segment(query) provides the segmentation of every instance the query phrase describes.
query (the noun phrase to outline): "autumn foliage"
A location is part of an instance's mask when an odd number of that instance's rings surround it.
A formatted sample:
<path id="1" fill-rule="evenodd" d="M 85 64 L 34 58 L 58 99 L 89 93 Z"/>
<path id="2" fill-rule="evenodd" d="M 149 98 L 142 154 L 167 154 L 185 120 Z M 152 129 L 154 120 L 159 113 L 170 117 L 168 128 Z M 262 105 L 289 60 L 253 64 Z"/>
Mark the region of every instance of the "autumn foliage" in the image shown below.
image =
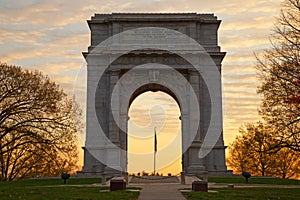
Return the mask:
<path id="1" fill-rule="evenodd" d="M 296 178 L 300 176 L 300 152 L 295 151 L 287 147 L 274 150 L 272 147 L 276 141 L 272 135 L 272 130 L 271 130 L 261 122 L 256 123 L 249 123 L 244 125 L 240 127 L 239 132 L 240 133 L 229 147 L 229 155 L 227 159 L 227 164 L 230 169 L 234 170 L 234 173 L 240 174 L 245 171 L 249 172 L 255 176 L 274 176 L 282 178 Z"/>
<path id="2" fill-rule="evenodd" d="M 77 151 L 78 148 L 76 119 L 80 116 L 80 109 L 74 109 L 74 102 L 68 98 L 61 88 L 55 83 L 38 71 L 33 72 L 16 66 L 11 66 L 0 63 L 0 163 L 0 175 L 1 181 L 8 181 L 23 178 L 60 175 L 64 171 L 69 173 L 76 170 L 78 158 Z"/>
<path id="3" fill-rule="evenodd" d="M 262 98 L 261 106 L 259 112 L 263 121 L 255 124 L 249 123 L 239 129 L 240 134 L 229 147 L 228 165 L 236 173 L 247 171 L 254 175 L 267 176 L 278 176 L 283 178 L 300 177 L 300 0 L 285 0 L 282 4 L 281 14 L 277 19 L 273 33 L 270 39 L 272 46 L 261 54 L 257 56 L 257 68 L 261 84 L 258 89 L 258 92 Z"/>

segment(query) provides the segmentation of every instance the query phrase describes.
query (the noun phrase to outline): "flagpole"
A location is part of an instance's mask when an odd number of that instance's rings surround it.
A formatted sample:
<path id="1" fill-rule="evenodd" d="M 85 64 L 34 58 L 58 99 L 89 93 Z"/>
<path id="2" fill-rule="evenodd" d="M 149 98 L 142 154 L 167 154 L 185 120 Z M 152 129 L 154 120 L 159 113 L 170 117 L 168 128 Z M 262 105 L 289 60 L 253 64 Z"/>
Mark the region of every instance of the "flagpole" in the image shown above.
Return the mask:
<path id="1" fill-rule="evenodd" d="M 155 174 L 156 168 L 155 170 L 156 166 L 156 152 L 154 152 L 154 176 Z"/>
<path id="2" fill-rule="evenodd" d="M 156 159 L 157 145 L 156 131 L 156 127 L 154 127 L 154 175 L 155 177 L 156 167 Z"/>

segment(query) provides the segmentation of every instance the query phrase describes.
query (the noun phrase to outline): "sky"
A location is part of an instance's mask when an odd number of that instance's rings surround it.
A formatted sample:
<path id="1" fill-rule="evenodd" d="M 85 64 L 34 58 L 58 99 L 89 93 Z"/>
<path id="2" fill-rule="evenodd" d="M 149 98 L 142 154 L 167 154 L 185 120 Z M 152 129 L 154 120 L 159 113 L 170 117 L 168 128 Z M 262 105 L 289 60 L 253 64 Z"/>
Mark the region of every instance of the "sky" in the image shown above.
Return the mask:
<path id="1" fill-rule="evenodd" d="M 0 62 L 9 64 L 18 65 L 28 69 L 41 71 L 59 84 L 70 95 L 74 95 L 83 108 L 85 107 L 85 76 L 86 64 L 81 53 L 86 51 L 90 43 L 90 32 L 86 20 L 96 13 L 129 12 L 143 12 L 166 13 L 181 12 L 214 13 L 222 22 L 218 33 L 219 41 L 222 51 L 227 52 L 222 69 L 224 130 L 224 137 L 225 145 L 229 145 L 238 133 L 238 128 L 244 123 L 257 121 L 260 117 L 256 114 L 260 103 L 260 97 L 255 93 L 259 82 L 256 75 L 254 53 L 258 54 L 270 46 L 269 39 L 275 20 L 280 11 L 280 0 L 212 0 L 208 1 L 198 0 L 72 0 L 0 0 Z M 156 110 L 160 112 L 168 110 L 173 114 L 178 109 L 170 97 L 162 93 L 154 94 L 149 93 L 138 98 L 130 109 L 131 121 L 129 125 L 130 133 L 138 132 L 135 123 L 145 128 L 150 127 L 140 125 L 149 121 L 153 124 L 155 120 L 160 121 L 165 114 L 155 114 Z M 176 125 L 176 113 L 174 119 L 170 121 L 174 132 Z M 149 113 L 138 117 L 131 117 L 139 113 Z M 84 144 L 84 135 L 81 135 L 82 144 Z M 146 107 L 145 106 L 145 99 L 149 100 Z M 162 102 L 167 102 L 164 107 Z M 131 146 L 133 151 L 135 146 Z"/>

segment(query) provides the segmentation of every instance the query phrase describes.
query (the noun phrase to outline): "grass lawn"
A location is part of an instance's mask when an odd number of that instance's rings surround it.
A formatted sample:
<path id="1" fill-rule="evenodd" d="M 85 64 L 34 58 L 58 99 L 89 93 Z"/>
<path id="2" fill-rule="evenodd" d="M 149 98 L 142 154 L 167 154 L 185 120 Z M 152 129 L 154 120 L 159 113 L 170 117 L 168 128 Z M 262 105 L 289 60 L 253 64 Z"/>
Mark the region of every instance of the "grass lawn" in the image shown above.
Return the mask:
<path id="1" fill-rule="evenodd" d="M 0 187 L 1 185 L 1 184 L 15 186 L 36 186 L 55 185 L 61 185 L 63 184 L 63 180 L 59 178 L 48 178 L 50 179 L 44 178 L 40 178 L 42 179 L 26 179 L 12 182 L 2 183 L 0 181 Z M 71 177 L 68 181 L 67 183 L 70 185 L 88 184 L 92 184 L 96 183 L 101 184 L 101 178 L 73 178 Z"/>
<path id="2" fill-rule="evenodd" d="M 186 193 L 183 194 L 189 199 L 187 200 L 212 200 L 210 199 L 217 200 L 228 200 L 226 199 L 233 200 L 267 200 L 265 199 L 272 200 L 274 199 L 279 200 L 277 199 L 286 200 L 298 200 L 300 197 L 300 189 L 298 188 L 291 188 L 293 189 L 287 188 L 243 188 L 222 188 L 218 189 L 212 189 L 219 192 L 217 193 L 194 192 Z"/>
<path id="3" fill-rule="evenodd" d="M 284 185 L 300 185 L 300 180 L 286 179 L 277 178 L 269 177 L 252 177 L 250 178 L 249 179 L 249 183 L 252 184 L 267 184 Z M 245 178 L 241 176 L 234 176 L 230 177 L 209 177 L 208 180 L 209 182 L 224 183 L 245 183 Z"/>
<path id="4" fill-rule="evenodd" d="M 107 187 L 69 186 L 58 186 L 63 184 L 63 181 L 60 179 L 39 179 L 37 180 L 23 180 L 14 182 L 4 183 L 0 183 L 0 200 L 19 200 L 17 199 L 24 200 L 64 200 L 95 200 L 99 199 L 104 200 L 116 199 L 127 200 L 135 200 L 138 198 L 139 192 L 120 191 L 108 192 L 103 192 L 103 189 L 110 189 Z M 68 185 L 77 185 L 86 184 L 101 183 L 101 179 L 73 179 L 71 178 L 68 183 Z"/>

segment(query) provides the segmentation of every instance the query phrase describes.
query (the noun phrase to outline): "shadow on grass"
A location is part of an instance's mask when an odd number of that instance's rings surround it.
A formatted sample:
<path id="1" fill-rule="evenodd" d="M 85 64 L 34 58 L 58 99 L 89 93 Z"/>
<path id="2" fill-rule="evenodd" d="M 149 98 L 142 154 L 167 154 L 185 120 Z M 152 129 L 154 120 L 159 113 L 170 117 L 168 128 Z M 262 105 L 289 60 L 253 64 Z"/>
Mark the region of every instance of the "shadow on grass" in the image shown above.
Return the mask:
<path id="1" fill-rule="evenodd" d="M 106 186 L 104 187 L 95 186 L 97 187 L 90 187 L 90 184 L 100 184 L 102 179 L 70 179 L 68 183 L 67 187 L 61 186 L 64 182 L 60 179 L 37 179 L 35 180 L 24 180 L 4 183 L 0 183 L 0 199 L 3 200 L 21 199 L 24 200 L 48 200 L 57 199 L 80 200 L 99 200 L 97 199 L 106 200 L 114 199 L 129 200 L 135 200 L 138 198 L 139 192 L 125 191 L 103 192 L 103 190 L 107 190 L 110 188 Z M 140 189 L 138 188 L 127 188 L 130 189 Z M 80 186 L 70 186 L 72 185 L 82 185 Z"/>
<path id="2" fill-rule="evenodd" d="M 249 184 L 266 184 L 283 185 L 300 185 L 300 180 L 289 179 L 285 179 L 270 177 L 253 177 L 249 178 Z M 245 178 L 241 176 L 234 176 L 230 177 L 209 177 L 208 180 L 209 182 L 222 183 L 241 183 L 241 184 L 245 183 Z"/>
<path id="3" fill-rule="evenodd" d="M 221 188 L 223 189 L 219 188 L 217 189 L 212 189 L 218 193 L 195 192 L 193 192 L 183 193 L 185 197 L 189 200 L 227 200 L 225 199 L 232 200 L 254 200 L 279 199 L 284 200 L 298 200 L 300 196 L 300 190 L 297 188 Z"/>

